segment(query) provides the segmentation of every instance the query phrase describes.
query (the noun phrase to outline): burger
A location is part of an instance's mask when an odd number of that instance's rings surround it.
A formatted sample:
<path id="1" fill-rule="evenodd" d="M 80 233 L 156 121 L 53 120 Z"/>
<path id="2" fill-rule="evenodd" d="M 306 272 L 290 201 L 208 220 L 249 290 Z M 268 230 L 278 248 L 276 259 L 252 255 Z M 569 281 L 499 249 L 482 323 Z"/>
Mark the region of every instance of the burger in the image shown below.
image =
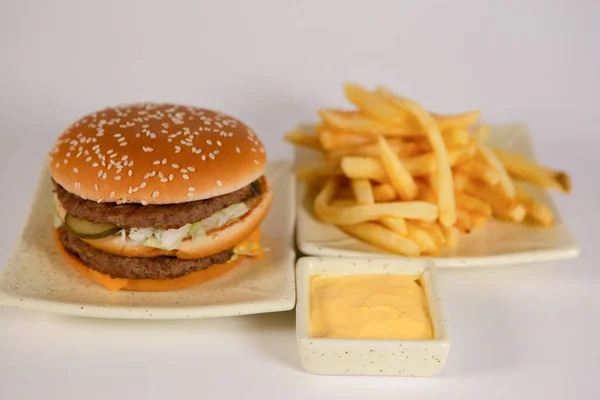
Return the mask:
<path id="1" fill-rule="evenodd" d="M 266 157 L 263 145 L 253 130 L 238 119 L 206 109 L 170 104 L 144 103 L 107 108 L 83 117 L 69 126 L 56 142 L 48 158 L 56 206 L 55 237 L 59 250 L 78 272 L 111 290 L 161 291 L 178 289 L 201 283 L 224 274 L 234 268 L 244 257 L 261 257 L 259 225 L 267 214 L 274 195 L 265 177 Z"/>

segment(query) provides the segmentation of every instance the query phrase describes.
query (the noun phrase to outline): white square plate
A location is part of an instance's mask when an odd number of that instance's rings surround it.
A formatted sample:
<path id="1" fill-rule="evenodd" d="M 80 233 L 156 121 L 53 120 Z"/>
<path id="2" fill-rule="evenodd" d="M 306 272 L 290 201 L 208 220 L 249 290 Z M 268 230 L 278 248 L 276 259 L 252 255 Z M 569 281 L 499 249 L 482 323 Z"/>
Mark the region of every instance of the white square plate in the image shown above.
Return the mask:
<path id="1" fill-rule="evenodd" d="M 270 212 L 261 225 L 262 245 L 267 250 L 263 259 L 245 260 L 226 275 L 201 285 L 182 290 L 169 292 L 130 292 L 126 291 L 110 292 L 75 272 L 59 253 L 53 239 L 53 204 L 49 172 L 44 169 L 33 201 L 29 218 L 20 241 L 13 256 L 0 274 L 0 305 L 55 313 L 89 317 L 143 319 L 174 319 L 216 317 L 290 310 L 295 306 L 295 292 L 293 234 L 295 207 L 294 185 L 290 162 L 268 164 L 266 174 L 273 188 L 274 200 Z"/>
<path id="2" fill-rule="evenodd" d="M 491 221 L 468 235 L 462 235 L 459 245 L 455 248 L 446 250 L 440 257 L 429 257 L 439 267 L 473 267 L 520 264 L 578 257 L 580 249 L 574 240 L 565 222 L 561 217 L 552 198 L 545 190 L 530 186 L 533 195 L 552 209 L 556 217 L 555 226 L 549 229 L 499 221 Z M 297 199 L 297 245 L 304 254 L 322 256 L 367 257 L 389 257 L 393 255 L 354 238 L 334 226 L 317 220 L 312 211 L 311 205 L 314 194 L 309 193 L 308 186 L 298 181 Z M 523 125 L 513 125 L 494 129 L 489 140 L 497 147 L 519 151 L 534 159 L 532 140 L 527 127 Z M 315 153 L 300 149 L 297 153 L 297 164 L 308 163 Z"/>
<path id="3" fill-rule="evenodd" d="M 297 341 L 303 366 L 309 372 L 317 374 L 348 375 L 426 376 L 436 375 L 443 367 L 447 359 L 450 348 L 450 341 L 447 324 L 442 307 L 442 303 L 437 286 L 437 280 L 433 263 L 423 259 L 389 258 L 370 259 L 362 258 L 327 258 L 305 257 L 298 260 L 296 273 L 298 284 L 296 322 Z M 310 278 L 315 275 L 362 275 L 365 274 L 422 276 L 423 285 L 428 299 L 434 334 L 433 340 L 394 340 L 314 338 L 309 335 L 310 319 Z"/>

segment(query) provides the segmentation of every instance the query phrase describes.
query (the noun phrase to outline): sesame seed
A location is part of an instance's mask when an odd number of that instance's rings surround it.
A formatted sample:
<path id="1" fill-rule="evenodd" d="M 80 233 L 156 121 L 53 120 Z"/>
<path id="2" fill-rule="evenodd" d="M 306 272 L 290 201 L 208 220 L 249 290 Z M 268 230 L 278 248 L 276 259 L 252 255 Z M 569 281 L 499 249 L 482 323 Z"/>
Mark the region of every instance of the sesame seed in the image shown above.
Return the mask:
<path id="1" fill-rule="evenodd" d="M 257 160 L 253 160 L 254 164 L 259 164 L 259 161 Z"/>
<path id="2" fill-rule="evenodd" d="M 117 142 L 122 142 L 126 140 L 127 139 L 123 137 L 119 137 L 121 138 L 117 139 Z"/>
<path id="3" fill-rule="evenodd" d="M 168 181 L 168 179 L 166 178 L 162 178 L 159 180 L 163 183 L 169 182 Z"/>
<path id="4" fill-rule="evenodd" d="M 154 162 L 153 160 L 153 165 L 160 165 L 161 161 L 159 160 L 155 160 Z"/>
<path id="5" fill-rule="evenodd" d="M 163 178 L 164 176 L 164 174 L 163 173 L 159 171 L 158 174 L 159 178 Z"/>
<path id="6" fill-rule="evenodd" d="M 215 158 L 214 154 L 211 152 L 210 154 L 209 152 L 209 157 L 214 160 Z"/>
<path id="7" fill-rule="evenodd" d="M 121 180 L 121 176 L 117 176 L 119 175 L 116 176 L 112 179 L 117 180 Z"/>
<path id="8" fill-rule="evenodd" d="M 219 149 L 215 150 L 212 152 L 216 155 L 219 154 L 219 150 L 217 150 Z"/>
<path id="9" fill-rule="evenodd" d="M 154 177 L 156 175 L 156 171 L 152 171 L 150 174 L 151 177 Z"/>
<path id="10" fill-rule="evenodd" d="M 221 141 L 217 140 L 216 142 L 218 146 L 222 146 L 222 145 Z"/>
<path id="11" fill-rule="evenodd" d="M 261 153 L 265 153 L 265 151 L 263 147 L 262 146 L 259 150 Z"/>
<path id="12" fill-rule="evenodd" d="M 236 151 L 237 153 L 241 153 L 241 151 L 239 147 L 236 147 Z"/>
<path id="13" fill-rule="evenodd" d="M 115 192 L 113 191 L 111 191 L 109 198 L 112 199 L 115 197 Z"/>
<path id="14" fill-rule="evenodd" d="M 143 179 L 147 179 L 152 175 L 150 173 L 146 173 L 143 177 Z"/>
<path id="15" fill-rule="evenodd" d="M 195 170 L 195 168 L 191 166 L 190 166 L 186 168 L 189 169 L 187 170 L 194 172 Z"/>
<path id="16" fill-rule="evenodd" d="M 78 191 L 80 189 L 81 183 L 79 182 L 75 182 L 75 187 Z"/>
<path id="17" fill-rule="evenodd" d="M 184 179 L 188 180 L 189 178 L 190 177 L 186 174 L 184 174 L 182 175 L 183 179 Z"/>
<path id="18" fill-rule="evenodd" d="M 173 174 L 169 174 L 168 180 L 171 181 L 174 179 L 174 175 Z"/>
<path id="19" fill-rule="evenodd" d="M 180 167 L 179 166 L 178 164 L 172 164 L 172 167 L 176 169 Z"/>
<path id="20" fill-rule="evenodd" d="M 133 188 L 130 186 L 128 189 L 128 194 L 131 194 L 133 192 Z"/>
<path id="21" fill-rule="evenodd" d="M 97 184 L 94 184 L 94 188 L 97 192 L 99 189 L 99 188 Z"/>
<path id="22" fill-rule="evenodd" d="M 208 145 L 212 145 L 212 141 L 210 140 L 206 140 L 206 142 Z"/>
<path id="23" fill-rule="evenodd" d="M 186 173 L 189 171 L 187 169 L 183 168 L 180 170 L 182 173 Z"/>
<path id="24" fill-rule="evenodd" d="M 195 190 L 195 188 L 193 187 L 188 187 L 188 191 L 190 192 L 194 192 Z"/>
<path id="25" fill-rule="evenodd" d="M 107 177 L 107 173 L 105 172 L 102 177 L 103 180 L 104 178 L 104 181 Z"/>
<path id="26" fill-rule="evenodd" d="M 147 185 L 147 183 L 146 182 L 142 182 L 139 187 L 142 188 L 146 187 Z"/>
<path id="27" fill-rule="evenodd" d="M 102 176 L 103 172 L 102 168 L 101 170 L 98 171 L 97 176 L 98 178 Z"/>
<path id="28" fill-rule="evenodd" d="M 155 198 L 159 196 L 159 191 L 155 191 L 152 193 L 152 197 Z"/>
<path id="29" fill-rule="evenodd" d="M 142 148 L 144 152 L 152 152 L 154 149 L 150 147 L 147 147 L 143 146 Z"/>
<path id="30" fill-rule="evenodd" d="M 92 160 L 92 158 L 93 157 L 89 156 L 85 159 L 85 162 L 88 162 Z"/>
<path id="31" fill-rule="evenodd" d="M 165 157 L 162 161 L 162 163 L 163 165 L 167 163 L 167 159 Z"/>
<path id="32" fill-rule="evenodd" d="M 132 177 L 133 173 L 133 171 L 132 170 L 128 170 L 128 176 L 131 177 Z"/>
<path id="33" fill-rule="evenodd" d="M 106 153 L 107 154 L 111 154 L 115 151 L 113 149 L 109 149 Z"/>
<path id="34" fill-rule="evenodd" d="M 65 158 L 63 161 L 63 164 L 67 164 L 68 162 L 67 158 L 66 160 Z"/>
<path id="35" fill-rule="evenodd" d="M 253 152 L 257 152 L 256 148 L 251 148 L 252 153 Z"/>
<path id="36" fill-rule="evenodd" d="M 61 163 L 56 163 L 55 166 L 55 168 L 59 168 L 60 164 Z"/>
<path id="37" fill-rule="evenodd" d="M 74 167 L 76 168 L 73 168 L 73 171 L 76 175 L 79 171 L 78 168 Z"/>
<path id="38" fill-rule="evenodd" d="M 195 195 L 193 193 L 187 193 L 187 197 L 191 198 Z"/>
<path id="39" fill-rule="evenodd" d="M 127 142 L 124 142 L 120 143 L 120 146 L 122 147 L 127 146 Z"/>
<path id="40" fill-rule="evenodd" d="M 219 180 L 216 181 L 217 186 L 221 187 L 222 186 L 222 182 Z"/>
<path id="41" fill-rule="evenodd" d="M 148 202 L 146 200 L 142 200 L 141 203 L 143 205 L 148 205 Z"/>
<path id="42" fill-rule="evenodd" d="M 206 156 L 205 155 L 201 155 L 203 156 L 201 157 L 204 162 L 206 160 Z"/>
<path id="43" fill-rule="evenodd" d="M 96 162 L 95 162 L 91 165 L 94 167 L 98 167 L 100 165 Z"/>

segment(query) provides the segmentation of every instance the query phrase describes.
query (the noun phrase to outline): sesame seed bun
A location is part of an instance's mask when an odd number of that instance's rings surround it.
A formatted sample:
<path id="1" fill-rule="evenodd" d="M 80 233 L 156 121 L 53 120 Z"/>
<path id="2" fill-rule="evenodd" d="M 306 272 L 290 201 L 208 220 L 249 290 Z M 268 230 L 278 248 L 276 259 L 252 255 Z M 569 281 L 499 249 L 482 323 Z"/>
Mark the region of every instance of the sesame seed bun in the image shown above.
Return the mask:
<path id="1" fill-rule="evenodd" d="M 194 259 L 209 256 L 234 247 L 241 242 L 257 229 L 267 213 L 273 198 L 273 192 L 268 185 L 257 203 L 243 216 L 235 220 L 231 223 L 211 232 L 203 240 L 184 240 L 179 249 L 169 251 L 143 245 L 128 238 L 122 239 L 118 234 L 99 239 L 81 239 L 90 245 L 105 252 L 117 255 L 133 257 L 175 256 L 182 259 Z"/>
<path id="2" fill-rule="evenodd" d="M 85 116 L 68 127 L 55 144 L 50 154 L 49 167 L 53 179 L 68 191 L 84 199 L 102 202 L 157 204 L 172 204 L 205 199 L 229 193 L 244 187 L 263 175 L 266 165 L 266 157 L 264 147 L 252 129 L 237 119 L 215 111 L 180 105 L 144 103 L 124 106 L 110 107 Z"/>

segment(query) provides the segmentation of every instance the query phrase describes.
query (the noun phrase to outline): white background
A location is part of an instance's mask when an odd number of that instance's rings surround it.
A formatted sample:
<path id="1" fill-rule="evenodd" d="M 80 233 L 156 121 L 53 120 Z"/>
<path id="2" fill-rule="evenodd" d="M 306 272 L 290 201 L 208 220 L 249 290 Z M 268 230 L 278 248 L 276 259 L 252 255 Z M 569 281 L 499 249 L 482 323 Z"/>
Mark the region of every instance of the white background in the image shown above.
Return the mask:
<path id="1" fill-rule="evenodd" d="M 0 308 L 0 398 L 8 400 L 50 398 L 72 399 L 259 398 L 441 398 L 445 399 L 492 398 L 600 399 L 600 353 L 598 235 L 598 188 L 600 61 L 600 4 L 596 1 L 464 1 L 416 2 L 386 1 L 249 1 L 96 1 L 0 1 L 0 174 L 1 194 L 0 267 L 8 258 L 23 226 L 39 169 L 52 142 L 65 126 L 83 114 L 106 105 L 143 100 L 180 102 L 222 109 L 245 120 L 262 136 L 272 159 L 291 158 L 291 148 L 280 141 L 283 133 L 297 122 L 313 119 L 319 106 L 345 106 L 340 84 L 347 79 L 369 85 L 383 83 L 444 113 L 480 107 L 490 123 L 526 122 L 531 126 L 542 161 L 572 172 L 575 193 L 555 196 L 584 251 L 580 259 L 526 267 L 444 271 L 440 274 L 453 343 L 448 363 L 440 376 L 429 379 L 312 376 L 302 371 L 295 345 L 293 313 L 223 319 L 177 322 L 111 321 L 68 318 Z"/>

